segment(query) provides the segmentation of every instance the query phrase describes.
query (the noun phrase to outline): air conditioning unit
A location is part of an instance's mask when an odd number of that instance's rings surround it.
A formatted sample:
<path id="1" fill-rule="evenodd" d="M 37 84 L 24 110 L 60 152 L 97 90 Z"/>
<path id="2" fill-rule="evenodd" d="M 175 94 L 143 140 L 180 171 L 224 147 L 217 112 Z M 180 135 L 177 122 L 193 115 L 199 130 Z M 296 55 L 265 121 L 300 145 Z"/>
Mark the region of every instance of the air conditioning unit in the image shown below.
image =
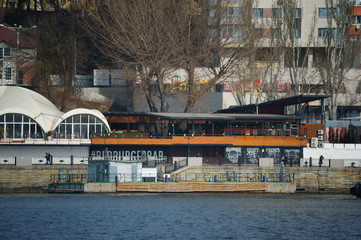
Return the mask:
<path id="1" fill-rule="evenodd" d="M 317 134 L 319 135 L 323 135 L 323 130 L 317 130 Z"/>
<path id="2" fill-rule="evenodd" d="M 318 146 L 320 148 L 324 148 L 324 143 L 319 143 Z"/>
<path id="3" fill-rule="evenodd" d="M 318 141 L 323 141 L 323 136 L 318 136 Z"/>
<path id="4" fill-rule="evenodd" d="M 312 137 L 311 140 L 311 146 L 310 144 L 311 148 L 317 148 L 318 146 L 318 138 L 314 137 Z"/>

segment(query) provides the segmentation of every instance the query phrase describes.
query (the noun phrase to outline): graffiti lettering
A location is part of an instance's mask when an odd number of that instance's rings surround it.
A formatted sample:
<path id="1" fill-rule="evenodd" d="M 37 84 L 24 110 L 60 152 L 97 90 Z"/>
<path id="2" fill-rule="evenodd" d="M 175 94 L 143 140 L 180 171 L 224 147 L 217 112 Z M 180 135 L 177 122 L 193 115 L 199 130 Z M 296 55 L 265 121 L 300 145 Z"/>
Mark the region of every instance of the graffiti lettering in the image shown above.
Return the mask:
<path id="1" fill-rule="evenodd" d="M 149 151 L 143 150 L 134 150 L 128 151 L 130 150 L 116 151 L 102 151 L 96 150 L 98 151 L 92 151 L 91 153 L 91 157 L 94 158 L 98 158 L 111 160 L 118 161 L 138 161 L 142 160 L 143 161 L 152 160 L 157 161 L 161 161 L 164 159 L 164 155 L 162 150 L 156 151 L 157 150 L 152 151 L 148 150 Z"/>

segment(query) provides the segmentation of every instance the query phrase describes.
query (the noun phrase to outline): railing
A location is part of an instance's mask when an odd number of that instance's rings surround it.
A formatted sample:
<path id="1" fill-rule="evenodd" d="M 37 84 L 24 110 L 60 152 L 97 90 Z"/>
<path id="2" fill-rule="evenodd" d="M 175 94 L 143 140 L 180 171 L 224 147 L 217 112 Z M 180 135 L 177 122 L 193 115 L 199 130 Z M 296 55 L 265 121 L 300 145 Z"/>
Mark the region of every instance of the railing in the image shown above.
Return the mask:
<path id="1" fill-rule="evenodd" d="M 34 156 L 36 157 L 32 157 L 32 164 L 35 165 L 48 165 L 46 164 L 53 165 L 69 165 L 78 164 L 76 165 L 83 164 L 88 164 L 88 157 L 68 156 L 67 157 L 63 156 L 52 156 L 51 159 L 50 158 L 48 163 L 45 157 L 46 156 Z"/>
<path id="2" fill-rule="evenodd" d="M 87 145 L 91 143 L 91 139 L 81 138 L 63 139 L 57 138 L 53 138 L 45 140 L 46 139 L 40 138 L 0 138 L 0 144 L 34 144 L 55 145 L 83 145 L 83 144 Z"/>
<path id="3" fill-rule="evenodd" d="M 88 179 L 88 182 L 157 182 L 158 179 L 161 179 L 154 173 L 145 174 L 143 173 L 110 173 L 112 174 L 107 174 L 99 176 L 95 176 L 94 174 L 90 175 Z"/>
<path id="4" fill-rule="evenodd" d="M 263 182 L 267 182 L 265 181 L 272 182 L 295 182 L 295 174 L 290 174 L 272 173 L 268 174 L 264 173 L 185 173 L 187 174 L 182 174 L 171 176 L 171 181 L 177 182 L 178 181 L 195 181 L 218 182 Z"/>
<path id="5" fill-rule="evenodd" d="M 88 182 L 89 178 L 91 179 L 92 177 L 92 175 L 86 174 L 52 174 L 50 177 L 50 182 L 53 183 L 81 183 Z"/>
<path id="6" fill-rule="evenodd" d="M 169 139 L 175 136 L 183 136 L 187 137 L 194 136 L 250 136 L 303 136 L 307 133 L 306 129 L 302 128 L 277 129 L 263 128 L 227 128 L 223 129 L 215 129 L 214 133 L 211 133 L 210 130 L 201 132 L 195 130 L 193 133 L 175 134 L 170 132 L 167 134 L 153 134 L 145 132 L 141 132 L 129 134 L 130 135 L 124 134 L 106 134 L 94 135 L 94 137 L 101 138 L 111 138 L 109 137 L 118 138 L 146 138 L 165 139 Z"/>

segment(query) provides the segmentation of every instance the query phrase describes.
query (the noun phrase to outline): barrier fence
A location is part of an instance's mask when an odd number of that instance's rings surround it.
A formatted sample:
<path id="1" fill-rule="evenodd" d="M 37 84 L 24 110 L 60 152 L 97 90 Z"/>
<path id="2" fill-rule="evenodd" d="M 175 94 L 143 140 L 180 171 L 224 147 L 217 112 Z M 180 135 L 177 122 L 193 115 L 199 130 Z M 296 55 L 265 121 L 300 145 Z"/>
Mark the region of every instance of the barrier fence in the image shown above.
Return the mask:
<path id="1" fill-rule="evenodd" d="M 205 174 L 201 173 L 188 173 L 171 176 L 171 181 L 197 181 L 218 182 L 275 182 L 294 182 L 295 178 L 295 174 L 277 173 L 242 173 L 234 172 L 232 173 L 209 173 Z"/>
<path id="2" fill-rule="evenodd" d="M 205 174 L 195 173 L 193 174 L 189 173 L 177 175 L 164 174 L 163 176 L 156 176 L 153 174 L 133 174 L 129 173 L 125 174 L 109 174 L 106 182 L 155 182 L 159 181 L 166 182 L 186 182 L 190 181 L 209 182 L 295 182 L 295 174 L 269 173 L 271 174 L 261 173 L 235 173 L 213 173 Z M 94 182 L 98 182 L 96 177 L 92 174 L 52 174 L 50 183 L 75 183 Z"/>

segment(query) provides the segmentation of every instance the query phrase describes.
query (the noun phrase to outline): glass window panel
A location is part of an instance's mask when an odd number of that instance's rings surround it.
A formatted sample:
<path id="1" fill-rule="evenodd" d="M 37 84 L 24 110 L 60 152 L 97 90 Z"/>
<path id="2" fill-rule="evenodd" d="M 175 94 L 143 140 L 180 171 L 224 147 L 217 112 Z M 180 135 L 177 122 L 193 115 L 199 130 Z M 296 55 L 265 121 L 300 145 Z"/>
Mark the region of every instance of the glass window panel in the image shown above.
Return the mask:
<path id="1" fill-rule="evenodd" d="M 5 132 L 4 131 L 5 125 L 1 123 L 0 124 L 0 138 L 3 137 L 4 137 Z"/>
<path id="2" fill-rule="evenodd" d="M 254 11 L 253 12 L 254 18 L 263 18 L 263 8 L 256 8 L 252 10 Z"/>
<path id="3" fill-rule="evenodd" d="M 73 123 L 80 123 L 80 115 L 74 115 L 73 118 Z"/>
<path id="4" fill-rule="evenodd" d="M 102 133 L 102 129 L 101 125 L 98 125 L 97 123 L 96 128 L 96 132 L 98 133 Z"/>
<path id="5" fill-rule="evenodd" d="M 89 124 L 89 135 L 93 135 L 95 132 L 95 125 L 91 124 L 90 126 Z"/>
<path id="6" fill-rule="evenodd" d="M 6 67 L 5 70 L 5 79 L 7 80 L 11 80 L 12 76 L 12 68 L 10 67 Z"/>
<path id="7" fill-rule="evenodd" d="M 88 136 L 88 130 L 87 125 L 81 125 L 81 133 L 80 137 L 83 138 L 87 138 Z"/>
<path id="8" fill-rule="evenodd" d="M 14 114 L 15 122 L 20 123 L 18 122 L 22 122 L 22 115 L 16 114 Z"/>
<path id="9" fill-rule="evenodd" d="M 95 117 L 90 115 L 89 116 L 89 123 L 95 123 Z"/>
<path id="10" fill-rule="evenodd" d="M 75 138 L 80 138 L 80 125 L 79 124 L 75 124 L 74 126 L 74 130 L 73 135 Z"/>
<path id="11" fill-rule="evenodd" d="M 22 122 L 27 123 L 29 123 L 31 121 L 30 118 L 24 115 L 22 115 L 23 119 Z"/>
<path id="12" fill-rule="evenodd" d="M 81 123 L 88 123 L 88 116 L 90 115 L 81 115 Z"/>
<path id="13" fill-rule="evenodd" d="M 72 136 L 72 125 L 70 124 L 66 124 L 65 126 L 66 138 L 71 138 Z"/>
<path id="14" fill-rule="evenodd" d="M 14 133 L 14 137 L 17 138 L 21 138 L 21 124 L 15 124 Z"/>
<path id="15" fill-rule="evenodd" d="M 302 17 L 302 9 L 300 8 L 295 8 L 294 11 L 294 18 L 297 18 L 298 19 Z"/>
<path id="16" fill-rule="evenodd" d="M 30 134 L 31 138 L 35 138 L 36 126 L 35 124 L 31 124 L 30 127 L 30 132 L 31 136 Z"/>
<path id="17" fill-rule="evenodd" d="M 10 48 L 6 47 L 8 48 L 4 48 L 4 56 L 10 56 L 11 55 L 10 50 Z"/>
<path id="18" fill-rule="evenodd" d="M 1 115 L 0 118 L 0 122 L 4 122 L 4 115 Z"/>
<path id="19" fill-rule="evenodd" d="M 278 18 L 282 16 L 282 9 L 280 8 L 272 8 L 272 17 L 274 18 Z"/>
<path id="20" fill-rule="evenodd" d="M 13 122 L 13 114 L 6 114 L 6 122 L 11 123 L 9 122 Z"/>
<path id="21" fill-rule="evenodd" d="M 23 138 L 28 138 L 30 136 L 29 131 L 30 127 L 29 124 L 24 124 L 23 127 Z"/>
<path id="22" fill-rule="evenodd" d="M 13 131 L 14 129 L 13 124 L 9 124 L 5 125 L 8 127 L 6 129 L 7 137 L 12 138 L 14 137 L 14 132 Z"/>
<path id="23" fill-rule="evenodd" d="M 61 138 L 65 138 L 66 137 L 65 132 L 65 125 L 63 124 L 62 123 L 59 127 L 59 137 Z"/>

